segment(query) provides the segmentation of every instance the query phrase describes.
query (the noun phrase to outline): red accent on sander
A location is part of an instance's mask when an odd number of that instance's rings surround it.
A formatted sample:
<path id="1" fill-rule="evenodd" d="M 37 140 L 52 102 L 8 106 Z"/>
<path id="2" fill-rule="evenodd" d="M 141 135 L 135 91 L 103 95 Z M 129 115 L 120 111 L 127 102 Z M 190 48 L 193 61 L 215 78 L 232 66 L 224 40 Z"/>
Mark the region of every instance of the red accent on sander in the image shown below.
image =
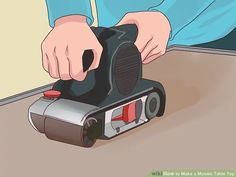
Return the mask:
<path id="1" fill-rule="evenodd" d="M 43 93 L 45 97 L 50 98 L 59 98 L 61 94 L 61 92 L 59 91 L 53 90 L 50 90 L 46 91 Z"/>
<path id="2" fill-rule="evenodd" d="M 124 106 L 123 109 L 122 115 L 117 116 L 113 118 L 112 117 L 112 121 L 118 121 L 131 122 L 135 120 L 136 118 L 136 102 L 132 102 L 134 103 L 131 103 L 127 105 Z"/>

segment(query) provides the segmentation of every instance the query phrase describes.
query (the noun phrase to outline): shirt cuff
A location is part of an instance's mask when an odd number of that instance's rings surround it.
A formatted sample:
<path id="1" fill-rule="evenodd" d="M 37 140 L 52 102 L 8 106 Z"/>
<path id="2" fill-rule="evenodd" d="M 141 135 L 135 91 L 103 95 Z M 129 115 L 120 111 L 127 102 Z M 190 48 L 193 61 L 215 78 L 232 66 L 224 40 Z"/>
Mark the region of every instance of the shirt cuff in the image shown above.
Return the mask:
<path id="1" fill-rule="evenodd" d="M 55 21 L 59 18 L 70 15 L 82 15 L 87 17 L 87 22 L 90 26 L 92 24 L 94 19 L 93 18 L 91 10 L 91 5 L 89 0 L 50 0 L 46 0 L 46 2 L 48 10 L 48 15 L 50 26 L 53 28 L 55 25 Z"/>

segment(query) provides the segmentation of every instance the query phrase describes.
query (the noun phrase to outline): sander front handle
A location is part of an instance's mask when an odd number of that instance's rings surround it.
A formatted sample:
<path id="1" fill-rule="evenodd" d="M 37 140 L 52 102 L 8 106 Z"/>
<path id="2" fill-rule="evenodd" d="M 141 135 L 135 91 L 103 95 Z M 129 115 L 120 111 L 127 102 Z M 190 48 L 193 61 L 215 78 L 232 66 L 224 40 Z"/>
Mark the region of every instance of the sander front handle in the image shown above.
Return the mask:
<path id="1" fill-rule="evenodd" d="M 83 71 L 84 72 L 88 70 L 93 62 L 94 58 L 94 54 L 92 50 L 93 49 L 87 49 L 89 50 L 85 50 L 82 57 Z"/>

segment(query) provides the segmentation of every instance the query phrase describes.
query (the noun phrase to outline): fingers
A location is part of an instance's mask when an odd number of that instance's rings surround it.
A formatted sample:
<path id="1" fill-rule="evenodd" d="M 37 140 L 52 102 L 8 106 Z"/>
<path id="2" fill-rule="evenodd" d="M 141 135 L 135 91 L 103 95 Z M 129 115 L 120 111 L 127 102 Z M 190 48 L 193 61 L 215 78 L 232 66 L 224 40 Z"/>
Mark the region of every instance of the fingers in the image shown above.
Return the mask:
<path id="1" fill-rule="evenodd" d="M 43 67 L 49 74 L 52 78 L 57 79 L 67 80 L 74 79 L 80 81 L 84 80 L 86 76 L 87 72 L 83 72 L 82 63 L 82 56 L 83 52 L 77 49 L 73 49 L 73 48 L 69 50 L 68 47 L 64 47 L 58 46 L 53 49 L 51 48 L 53 47 L 42 47 L 43 59 Z M 94 65 L 97 66 L 96 62 Z"/>
<path id="2" fill-rule="evenodd" d="M 60 77 L 58 69 L 58 63 L 55 55 L 54 54 L 54 53 L 49 52 L 45 54 L 47 55 L 46 56 L 48 60 L 48 66 L 49 70 L 48 71 L 51 77 L 55 79 L 61 78 Z"/>
<path id="3" fill-rule="evenodd" d="M 151 50 L 147 56 L 143 61 L 143 64 L 147 64 L 163 55 L 165 52 L 166 51 L 164 47 L 164 49 L 159 47 L 158 45 L 157 47 L 156 47 L 152 50 Z"/>
<path id="4" fill-rule="evenodd" d="M 48 72 L 49 69 L 48 66 L 49 68 L 48 63 L 48 57 L 45 55 L 47 54 L 42 51 L 42 65 L 45 71 Z"/>
<path id="5" fill-rule="evenodd" d="M 145 46 L 141 47 L 140 53 L 141 52 L 142 61 L 146 59 L 148 55 L 154 51 L 158 46 L 158 43 L 157 45 L 152 41 L 153 39 L 152 37 L 146 44 Z"/>
<path id="6" fill-rule="evenodd" d="M 48 72 L 49 70 L 49 65 L 48 56 L 47 56 L 45 48 L 46 48 L 44 42 L 44 40 L 41 45 L 41 49 L 42 59 L 42 65 L 45 71 Z"/>
<path id="7" fill-rule="evenodd" d="M 144 64 L 148 63 L 164 54 L 166 50 L 166 44 L 160 43 L 160 41 L 151 36 L 152 37 L 147 37 L 139 35 L 138 34 L 137 41 L 136 39 L 135 44 L 140 52 L 141 53 L 142 61 Z"/>
<path id="8" fill-rule="evenodd" d="M 70 47 L 60 47 L 61 46 L 53 48 L 55 49 L 51 50 L 42 50 L 43 54 L 43 68 L 49 73 L 51 77 L 56 79 L 60 78 L 63 80 L 67 80 L 74 79 L 80 81 L 84 80 L 86 76 L 88 71 L 92 70 L 97 68 L 99 66 L 101 54 L 102 54 L 102 47 L 98 46 L 96 50 L 94 48 L 93 52 L 94 54 L 94 58 L 93 62 L 87 71 L 83 72 L 83 68 L 82 57 L 84 51 L 77 48 Z"/>
<path id="9" fill-rule="evenodd" d="M 67 58 L 69 62 L 69 71 L 71 78 L 75 79 L 76 80 L 81 81 L 85 79 L 87 72 L 88 71 L 84 72 L 83 71 L 82 56 L 84 51 L 73 47 L 70 48 L 69 46 L 68 54 Z"/>
<path id="10" fill-rule="evenodd" d="M 141 54 L 142 58 L 142 62 L 143 61 L 149 57 L 147 56 L 150 56 L 156 53 L 159 53 L 158 50 L 156 50 L 158 46 L 157 44 L 156 46 L 150 45 L 149 47 L 144 49 L 144 50 Z"/>
<path id="11" fill-rule="evenodd" d="M 161 53 L 157 53 L 157 54 L 152 55 L 148 57 L 148 58 L 143 61 L 143 64 L 147 64 L 156 59 L 162 55 Z"/>
<path id="12" fill-rule="evenodd" d="M 70 66 L 69 61 L 66 55 L 66 47 L 58 47 L 56 48 L 55 49 L 55 55 L 58 63 L 58 67 L 59 75 L 62 80 L 69 80 L 73 78 L 70 75 Z"/>
<path id="13" fill-rule="evenodd" d="M 138 49 L 141 53 L 142 62 L 145 64 L 149 63 L 150 62 L 159 57 L 165 53 L 165 48 L 161 47 L 161 46 L 157 41 L 152 38 L 154 37 L 149 37 L 149 40 L 140 38 L 142 37 L 138 38 L 137 39 L 135 43 Z"/>
<path id="14" fill-rule="evenodd" d="M 44 70 L 48 72 L 52 78 L 58 79 L 59 78 L 58 63 L 56 57 L 54 53 L 54 48 L 52 47 L 47 46 L 45 41 L 44 40 L 41 46 L 42 56 L 42 58 L 43 62 L 42 60 Z"/>

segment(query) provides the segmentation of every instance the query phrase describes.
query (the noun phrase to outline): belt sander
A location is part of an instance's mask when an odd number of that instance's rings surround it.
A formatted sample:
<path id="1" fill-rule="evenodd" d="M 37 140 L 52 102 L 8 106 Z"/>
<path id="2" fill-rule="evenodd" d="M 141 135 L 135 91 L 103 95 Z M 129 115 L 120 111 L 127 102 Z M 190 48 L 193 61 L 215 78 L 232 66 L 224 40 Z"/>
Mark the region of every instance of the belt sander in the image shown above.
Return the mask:
<path id="1" fill-rule="evenodd" d="M 162 116 L 165 109 L 165 92 L 163 86 L 158 82 L 142 78 L 142 66 L 141 55 L 134 43 L 138 34 L 138 30 L 135 25 L 129 24 L 116 27 L 107 28 L 101 27 L 91 27 L 92 30 L 103 47 L 103 50 L 99 66 L 96 70 L 89 71 L 84 81 L 68 80 L 59 80 L 55 82 L 51 90 L 44 92 L 42 97 L 33 103 L 28 110 L 30 124 L 39 132 L 45 134 L 47 138 L 58 141 L 84 147 L 89 147 L 93 146 L 97 139 L 109 139 L 134 128 L 147 122 L 153 118 Z M 83 63 L 83 70 L 86 71 L 90 66 L 93 60 L 93 54 L 92 50 L 85 50 L 82 57 Z"/>

